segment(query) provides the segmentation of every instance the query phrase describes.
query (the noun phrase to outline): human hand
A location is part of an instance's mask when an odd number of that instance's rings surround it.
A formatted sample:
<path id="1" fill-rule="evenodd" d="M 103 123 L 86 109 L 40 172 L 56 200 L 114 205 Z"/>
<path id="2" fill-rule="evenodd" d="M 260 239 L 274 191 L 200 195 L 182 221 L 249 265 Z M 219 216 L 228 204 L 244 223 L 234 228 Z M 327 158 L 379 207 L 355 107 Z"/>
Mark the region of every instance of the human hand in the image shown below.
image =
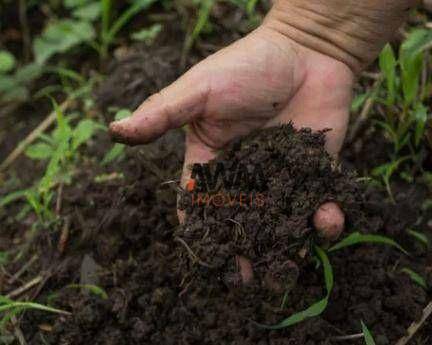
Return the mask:
<path id="1" fill-rule="evenodd" d="M 369 0 L 361 7 L 352 0 L 332 0 L 324 5 L 321 1 L 279 0 L 260 27 L 242 39 L 204 60 L 192 68 L 174 83 L 147 99 L 130 118 L 110 124 L 110 132 L 115 140 L 132 145 L 148 143 L 164 134 L 168 130 L 188 125 L 182 183 L 183 187 L 190 174 L 189 167 L 194 163 L 202 163 L 214 158 L 217 151 L 235 138 L 243 136 L 255 129 L 286 123 L 292 121 L 295 127 L 309 127 L 314 130 L 331 129 L 326 135 L 326 150 L 335 157 L 342 146 L 347 126 L 355 70 L 357 72 L 375 57 L 381 46 L 403 19 L 407 7 L 416 0 L 397 0 L 390 3 L 383 3 L 377 0 Z M 314 218 L 315 226 L 324 237 L 335 239 L 343 231 L 344 215 L 335 203 L 328 203 L 318 209 Z M 383 22 L 376 20 L 381 15 Z"/>

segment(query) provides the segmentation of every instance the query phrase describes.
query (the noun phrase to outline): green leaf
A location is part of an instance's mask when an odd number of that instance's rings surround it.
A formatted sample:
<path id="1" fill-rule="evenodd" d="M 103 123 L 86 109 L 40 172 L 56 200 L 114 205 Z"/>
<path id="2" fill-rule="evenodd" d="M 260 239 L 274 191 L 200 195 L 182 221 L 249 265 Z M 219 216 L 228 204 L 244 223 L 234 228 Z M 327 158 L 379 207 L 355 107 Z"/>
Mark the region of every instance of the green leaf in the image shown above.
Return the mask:
<path id="1" fill-rule="evenodd" d="M 396 97 L 396 69 L 397 63 L 395 55 L 393 50 L 390 44 L 387 44 L 382 51 L 379 57 L 379 65 L 385 79 L 387 88 L 387 101 L 388 105 L 393 105 L 395 101 Z"/>
<path id="2" fill-rule="evenodd" d="M 9 72 L 15 68 L 16 62 L 15 57 L 9 52 L 5 50 L 0 50 L 0 73 L 5 73 Z"/>
<path id="3" fill-rule="evenodd" d="M 376 345 L 376 344 L 371 333 L 367 327 L 364 323 L 363 320 L 361 323 L 362 327 L 362 331 L 364 336 L 366 345 Z"/>
<path id="4" fill-rule="evenodd" d="M 9 253 L 5 252 L 0 251 L 0 265 L 5 265 L 9 260 L 8 254 Z M 1 301 L 0 299 L 0 303 L 1 305 Z"/>
<path id="5" fill-rule="evenodd" d="M 154 41 L 155 39 L 162 29 L 162 25 L 160 24 L 155 24 L 147 28 L 145 28 L 132 34 L 131 37 L 132 39 L 143 42 L 148 45 L 151 45 Z"/>
<path id="6" fill-rule="evenodd" d="M 259 0 L 249 0 L 247 1 L 246 10 L 249 16 L 252 16 L 255 12 L 256 5 L 258 1 Z"/>
<path id="7" fill-rule="evenodd" d="M 96 1 L 77 8 L 71 14 L 75 17 L 83 20 L 94 21 L 100 17 L 101 13 L 101 5 L 99 1 Z"/>
<path id="8" fill-rule="evenodd" d="M 53 153 L 53 148 L 49 145 L 48 144 L 43 142 L 40 142 L 35 144 L 28 147 L 25 152 L 26 156 L 32 159 L 37 160 L 42 160 L 47 159 L 51 157 Z"/>
<path id="9" fill-rule="evenodd" d="M 13 301 L 7 297 L 2 295 L 0 295 L 0 305 L 8 303 L 12 303 Z"/>
<path id="10" fill-rule="evenodd" d="M 50 24 L 47 26 L 41 36 L 35 39 L 33 47 L 37 63 L 42 64 L 52 56 L 58 53 L 63 53 L 75 46 L 92 40 L 95 36 L 95 32 L 92 25 L 89 22 L 69 19 L 64 19 Z"/>
<path id="11" fill-rule="evenodd" d="M 414 56 L 408 56 L 404 58 L 400 61 L 402 73 L 402 87 L 404 96 L 405 106 L 410 106 L 416 99 L 418 94 L 421 74 L 423 63 L 423 54 L 419 54 Z"/>
<path id="12" fill-rule="evenodd" d="M 14 76 L 15 79 L 17 83 L 23 84 L 25 85 L 39 77 L 42 73 L 42 67 L 39 65 L 35 63 L 31 63 L 21 67 L 17 70 Z"/>
<path id="13" fill-rule="evenodd" d="M 405 267 L 406 268 L 401 269 L 401 272 L 409 275 L 412 280 L 420 286 L 426 289 L 428 288 L 425 279 L 420 275 L 409 268 Z"/>
<path id="14" fill-rule="evenodd" d="M 395 241 L 387 237 L 379 235 L 364 234 L 358 233 L 360 232 L 355 232 L 350 235 L 331 247 L 328 251 L 332 252 L 348 247 L 359 244 L 369 243 L 372 244 L 383 244 L 395 247 L 404 253 L 409 255 L 407 251 L 403 248 Z"/>
<path id="15" fill-rule="evenodd" d="M 432 30 L 418 29 L 411 32 L 408 37 L 401 46 L 399 55 L 400 57 L 400 63 L 402 71 L 402 87 L 404 95 L 405 105 L 408 106 L 414 102 L 417 96 L 419 87 L 420 79 L 423 63 L 423 53 L 426 48 L 432 41 Z"/>
<path id="16" fill-rule="evenodd" d="M 25 101 L 29 99 L 29 92 L 27 88 L 23 86 L 15 85 L 17 86 L 15 86 L 9 90 L 8 90 L 2 95 L 1 100 L 6 103 L 7 102 L 21 102 Z"/>
<path id="17" fill-rule="evenodd" d="M 97 126 L 96 127 L 96 123 L 92 120 L 88 119 L 83 119 L 85 120 L 80 121 L 76 127 L 73 132 L 73 142 L 72 144 L 73 150 L 77 149 L 80 145 L 88 141 L 93 135 Z"/>
<path id="18" fill-rule="evenodd" d="M 428 109 L 422 104 L 418 104 L 415 109 L 414 111 L 414 115 L 416 122 L 415 133 L 414 137 L 415 141 L 415 145 L 418 147 L 420 144 L 424 134 L 426 125 L 428 118 Z"/>
<path id="19" fill-rule="evenodd" d="M 91 1 L 89 0 L 63 0 L 63 3 L 66 8 L 70 9 L 78 7 L 81 7 L 89 3 Z"/>
<path id="20" fill-rule="evenodd" d="M 57 103 L 52 99 L 54 109 L 56 113 L 57 119 L 57 126 L 53 135 L 54 140 L 55 138 L 55 146 L 54 151 L 49 162 L 44 175 L 40 182 L 38 187 L 41 192 L 45 193 L 49 191 L 55 183 L 60 171 L 61 167 L 61 163 L 68 155 L 69 150 L 70 146 L 70 141 L 72 137 L 72 130 L 69 125 L 67 119 L 65 119 L 64 115 Z"/>
<path id="21" fill-rule="evenodd" d="M 131 116 L 132 114 L 132 112 L 130 110 L 126 109 L 121 109 L 117 111 L 114 118 L 115 118 L 115 121 L 118 121 L 126 118 Z"/>
<path id="22" fill-rule="evenodd" d="M 425 51 L 432 42 L 432 30 L 428 29 L 415 29 L 410 32 L 406 40 L 402 43 L 401 48 L 401 53 L 403 59 L 407 56 L 413 56 L 417 55 L 422 52 Z"/>
<path id="23" fill-rule="evenodd" d="M 19 85 L 15 79 L 16 78 L 10 77 L 12 76 L 1 75 L 0 80 L 0 93 L 5 92 L 7 92 L 14 88 L 19 87 Z"/>
<path id="24" fill-rule="evenodd" d="M 327 307 L 329 298 L 334 284 L 333 270 L 327 255 L 319 246 L 315 246 L 315 250 L 323 266 L 325 282 L 327 293 L 326 297 L 312 305 L 305 310 L 295 314 L 284 320 L 278 324 L 273 326 L 269 326 L 265 325 L 257 324 L 259 327 L 267 329 L 278 329 L 285 328 L 299 323 L 309 318 L 318 316 L 324 312 Z"/>
<path id="25" fill-rule="evenodd" d="M 122 144 L 116 143 L 105 155 L 103 159 L 101 164 L 104 165 L 106 165 L 118 159 L 124 154 L 125 146 L 126 145 Z"/>
<path id="26" fill-rule="evenodd" d="M 353 101 L 351 105 L 351 110 L 352 112 L 356 112 L 359 111 L 359 110 L 365 102 L 369 96 L 369 93 L 367 92 L 356 96 Z"/>

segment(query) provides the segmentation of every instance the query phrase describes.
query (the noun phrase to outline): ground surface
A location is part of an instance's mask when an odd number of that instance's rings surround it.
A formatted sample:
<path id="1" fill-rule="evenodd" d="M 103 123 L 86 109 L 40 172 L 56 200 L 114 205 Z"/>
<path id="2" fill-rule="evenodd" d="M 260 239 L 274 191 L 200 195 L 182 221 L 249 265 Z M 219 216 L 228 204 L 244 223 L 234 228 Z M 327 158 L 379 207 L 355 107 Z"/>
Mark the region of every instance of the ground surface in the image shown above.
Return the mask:
<path id="1" fill-rule="evenodd" d="M 30 225 L 36 221 L 34 214 L 22 219 L 10 216 L 18 213 L 14 205 L 1 214 L 0 250 L 30 244 L 22 258 L 7 265 L 0 288 L 5 293 L 13 291 L 37 276 L 43 277 L 41 284 L 28 291 L 27 298 L 72 312 L 69 317 L 31 311 L 20 317 L 22 331 L 29 344 L 279 344 L 306 345 L 329 344 L 364 344 L 363 339 L 337 341 L 338 337 L 361 333 L 360 321 L 368 325 L 378 345 L 395 344 L 412 322 L 418 320 L 432 293 L 421 288 L 400 270 L 406 266 L 425 277 L 429 287 L 432 286 L 432 254 L 406 233 L 414 224 L 432 239 L 431 215 L 419 212 L 428 192 L 422 185 L 394 184 L 396 205 L 388 203 L 386 193 L 363 188 L 353 178 L 339 172 L 323 154 L 319 137 L 304 135 L 313 150 L 305 155 L 305 144 L 297 142 L 283 148 L 304 153 L 291 161 L 296 168 L 292 176 L 281 176 L 271 188 L 292 193 L 295 204 L 282 222 L 297 234 L 282 234 L 278 240 L 301 242 L 300 247 L 290 247 L 283 255 L 296 263 L 289 268 L 291 286 L 284 305 L 281 309 L 283 294 L 266 286 L 265 277 L 270 262 L 260 265 L 259 259 L 268 254 L 268 261 L 278 258 L 278 249 L 267 243 L 265 250 L 257 251 L 256 243 L 221 249 L 222 239 L 219 235 L 211 252 L 204 251 L 204 262 L 223 262 L 218 274 L 191 263 L 183 245 L 174 239 L 184 233 L 176 218 L 176 181 L 180 173 L 183 150 L 183 133 L 180 129 L 144 148 L 128 150 L 123 163 L 102 167 L 97 163 L 111 145 L 104 134 L 88 145 L 91 158 L 83 162 L 71 185 L 64 187 L 60 212 L 61 222 L 56 231 L 29 232 Z M 331 255 L 336 284 L 325 314 L 289 329 L 274 331 L 260 329 L 252 321 L 273 325 L 294 313 L 304 309 L 325 295 L 322 273 L 308 252 L 304 259 L 297 254 L 313 237 L 310 217 L 320 202 L 337 200 L 347 212 L 347 232 L 358 231 L 386 235 L 396 240 L 411 253 L 410 257 L 388 246 L 360 245 Z M 110 65 L 108 80 L 95 89 L 95 97 L 104 115 L 108 106 L 133 108 L 149 95 L 176 78 L 185 68 L 179 68 L 182 47 L 178 43 L 178 22 L 173 22 L 153 48 L 132 47 Z M 185 65 L 190 65 L 239 36 L 240 17 L 222 7 L 214 37 L 190 54 Z M 382 161 L 386 148 L 365 137 L 360 149 L 354 145 L 347 146 L 342 155 L 344 165 L 355 167 L 361 171 L 372 168 Z M 16 118 L 8 118 L 4 131 L 15 134 L 0 149 L 2 156 L 15 147 L 22 135 L 35 126 L 47 109 L 34 105 L 21 110 L 19 117 L 34 119 L 26 122 L 27 127 L 14 128 Z M 254 258 L 256 276 L 253 284 L 242 286 L 236 279 L 235 253 Z M 235 213 L 220 217 L 234 219 L 224 229 L 236 229 L 236 222 L 257 235 L 262 224 L 269 224 L 261 213 L 257 219 Z M 34 164 L 23 159 L 16 163 L 14 173 L 24 181 L 32 181 Z M 432 345 L 432 322 L 430 319 L 412 344 Z M 109 296 L 106 300 L 84 289 L 71 288 L 71 284 L 99 285 Z M 35 260 L 22 276 L 11 284 L 6 281 L 35 256 Z M 271 158 L 261 156 L 265 168 L 273 175 L 281 168 L 270 164 Z M 203 210 L 194 209 L 189 219 L 196 227 Z M 304 177 L 307 161 L 315 167 L 314 174 Z M 224 228 L 217 228 L 221 236 Z"/>
<path id="2" fill-rule="evenodd" d="M 79 182 L 64 192 L 63 214 L 70 218 L 69 239 L 63 256 L 58 252 L 58 235 L 40 234 L 33 250 L 42 257 L 34 271 L 49 272 L 49 278 L 39 298 L 40 302 L 49 299 L 58 307 L 72 311 L 72 317 L 57 317 L 35 312 L 27 313 L 21 327 L 33 344 L 232 344 L 332 344 L 331 337 L 360 333 L 360 319 L 367 323 L 375 336 L 378 344 L 392 344 L 403 335 L 407 327 L 420 316 L 430 296 L 406 275 L 399 272 L 402 267 L 410 267 L 426 277 L 432 253 L 422 250 L 404 231 L 416 217 L 419 193 L 399 196 L 406 201 L 398 210 L 382 204 L 382 194 L 368 196 L 368 210 L 375 210 L 375 214 L 368 217 L 374 225 L 370 231 L 377 231 L 396 239 L 414 254 L 411 258 L 387 247 L 367 245 L 345 250 L 330 257 L 335 271 L 335 287 L 328 310 L 321 317 L 307 321 L 291 329 L 278 331 L 260 330 L 251 320 L 273 324 L 313 303 L 325 294 L 322 275 L 311 260 L 296 258 L 301 266 L 296 281 L 288 295 L 286 306 L 281 310 L 282 296 L 255 285 L 232 289 L 223 279 L 197 280 L 185 288 L 183 279 L 184 269 L 180 267 L 177 252 L 184 249 L 173 237 L 178 228 L 175 212 L 175 191 L 167 184 L 180 169 L 182 131 L 172 133 L 157 143 L 131 154 L 121 171 L 125 173 L 125 178 L 103 183 L 92 182 L 96 173 L 89 169 L 79 178 Z M 102 287 L 110 297 L 106 300 L 63 287 L 73 283 L 94 284 Z M 319 157 L 322 152 L 315 142 Z M 318 192 L 324 186 L 317 183 Z M 366 197 L 357 194 L 359 200 Z M 432 277 L 429 270 L 429 284 Z"/>

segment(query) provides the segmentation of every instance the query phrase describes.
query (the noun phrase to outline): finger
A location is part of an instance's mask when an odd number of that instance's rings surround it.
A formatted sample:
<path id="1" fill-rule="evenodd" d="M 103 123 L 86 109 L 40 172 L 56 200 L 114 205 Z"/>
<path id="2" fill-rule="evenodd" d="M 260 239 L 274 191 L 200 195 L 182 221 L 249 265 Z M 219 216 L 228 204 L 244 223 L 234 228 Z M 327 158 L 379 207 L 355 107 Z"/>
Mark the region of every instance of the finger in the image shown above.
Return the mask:
<path id="1" fill-rule="evenodd" d="M 332 202 L 327 202 L 319 207 L 317 211 L 314 213 L 313 220 L 313 224 L 315 228 L 321 236 L 325 238 L 330 240 L 334 240 L 338 239 L 343 232 L 345 227 L 345 215 L 341 209 L 336 203 Z"/>
<path id="2" fill-rule="evenodd" d="M 202 164 L 214 159 L 216 155 L 216 151 L 203 143 L 196 135 L 192 130 L 188 130 L 186 137 L 186 148 L 181 181 L 181 187 L 185 190 L 190 179 L 193 165 L 198 163 Z M 180 223 L 184 223 L 185 219 L 185 212 L 179 209 L 177 211 Z"/>
<path id="3" fill-rule="evenodd" d="M 237 269 L 240 274 L 242 281 L 243 284 L 246 285 L 252 282 L 254 278 L 254 276 L 253 267 L 251 261 L 245 257 L 244 256 L 236 255 L 235 260 L 236 258 L 236 263 Z"/>
<path id="4" fill-rule="evenodd" d="M 169 130 L 181 127 L 204 113 L 208 92 L 207 82 L 205 78 L 191 70 L 175 82 L 158 93 L 151 96 L 135 111 L 131 117 L 111 123 L 109 129 L 113 140 L 131 145 L 144 144 L 148 143 L 156 139 Z"/>

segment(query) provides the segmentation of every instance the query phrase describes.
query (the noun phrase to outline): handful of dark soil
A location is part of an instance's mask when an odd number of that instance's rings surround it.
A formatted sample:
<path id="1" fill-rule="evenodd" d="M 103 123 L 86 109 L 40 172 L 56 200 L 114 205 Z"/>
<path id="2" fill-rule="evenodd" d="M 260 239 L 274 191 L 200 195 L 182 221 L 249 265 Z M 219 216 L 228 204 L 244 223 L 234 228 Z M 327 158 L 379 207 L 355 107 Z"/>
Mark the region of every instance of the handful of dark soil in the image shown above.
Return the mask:
<path id="1" fill-rule="evenodd" d="M 314 215 L 321 205 L 334 201 L 344 212 L 348 230 L 352 225 L 354 218 L 357 222 L 362 219 L 360 209 L 362 193 L 353 173 L 345 171 L 327 154 L 324 148 L 325 132 L 313 133 L 308 129 L 297 131 L 290 124 L 276 128 L 266 129 L 233 144 L 208 165 L 195 165 L 192 169 L 192 177 L 182 198 L 181 207 L 186 211 L 187 221 L 176 233 L 182 267 L 187 277 L 222 282 L 230 287 L 246 281 L 268 287 L 275 292 L 284 292 L 297 278 L 300 265 L 307 260 L 313 242 L 320 241 L 314 228 Z"/>

